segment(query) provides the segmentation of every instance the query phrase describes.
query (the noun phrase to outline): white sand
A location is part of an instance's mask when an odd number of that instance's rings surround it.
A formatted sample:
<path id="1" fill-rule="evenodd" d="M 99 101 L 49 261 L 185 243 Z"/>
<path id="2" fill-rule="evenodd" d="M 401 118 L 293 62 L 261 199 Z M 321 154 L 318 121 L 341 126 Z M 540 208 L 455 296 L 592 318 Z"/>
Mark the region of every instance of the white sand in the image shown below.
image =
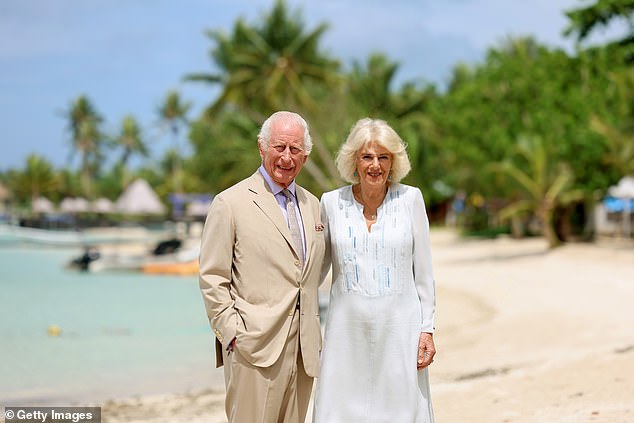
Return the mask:
<path id="1" fill-rule="evenodd" d="M 432 252 L 437 283 L 437 331 L 435 338 L 438 354 L 430 369 L 433 401 L 437 423 L 544 422 L 634 422 L 634 243 L 607 241 L 591 244 L 569 244 L 550 252 L 542 239 L 514 240 L 503 238 L 492 240 L 460 240 L 449 230 L 433 230 L 432 235 Z M 218 386 L 216 391 L 148 397 L 110 402 L 104 405 L 102 416 L 104 422 L 225 422 L 223 386 Z"/>

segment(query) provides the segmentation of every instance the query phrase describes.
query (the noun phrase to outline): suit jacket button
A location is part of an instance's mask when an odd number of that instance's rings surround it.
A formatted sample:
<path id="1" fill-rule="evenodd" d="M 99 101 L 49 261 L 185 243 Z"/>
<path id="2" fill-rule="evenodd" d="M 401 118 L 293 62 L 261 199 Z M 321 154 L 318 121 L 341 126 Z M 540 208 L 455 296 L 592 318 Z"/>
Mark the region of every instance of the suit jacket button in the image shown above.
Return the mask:
<path id="1" fill-rule="evenodd" d="M 295 260 L 294 265 L 295 263 L 295 266 L 299 267 L 301 263 L 300 262 L 299 260 Z"/>

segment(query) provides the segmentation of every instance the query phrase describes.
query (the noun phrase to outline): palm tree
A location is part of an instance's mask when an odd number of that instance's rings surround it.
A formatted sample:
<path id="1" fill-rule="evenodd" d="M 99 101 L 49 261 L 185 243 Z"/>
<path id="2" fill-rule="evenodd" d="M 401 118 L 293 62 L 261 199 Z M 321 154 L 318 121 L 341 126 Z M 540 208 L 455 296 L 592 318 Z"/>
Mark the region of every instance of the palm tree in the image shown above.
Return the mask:
<path id="1" fill-rule="evenodd" d="M 123 172 L 123 180 L 122 186 L 125 186 L 129 182 L 126 167 L 127 163 L 131 156 L 137 154 L 144 157 L 148 157 L 148 150 L 143 140 L 142 131 L 135 118 L 131 115 L 128 115 L 123 118 L 119 135 L 115 138 L 115 143 L 123 149 L 122 155 L 120 159 L 119 164 Z"/>
<path id="2" fill-rule="evenodd" d="M 100 129 L 102 119 L 90 100 L 85 95 L 81 95 L 72 102 L 70 107 L 66 114 L 68 121 L 68 129 L 71 135 L 72 153 L 78 151 L 81 155 L 81 175 L 82 187 L 84 194 L 91 198 L 92 194 L 92 180 L 99 163 L 100 151 L 104 137 Z"/>
<path id="3" fill-rule="evenodd" d="M 254 142 L 249 143 L 242 141 L 251 139 L 258 130 L 257 124 L 239 111 L 229 113 L 223 112 L 221 117 L 212 123 L 205 119 L 196 120 L 191 126 L 190 137 L 195 153 L 191 158 L 190 169 L 192 173 L 199 181 L 200 192 L 220 192 L 244 178 L 245 169 L 253 169 L 259 166 L 261 160 L 254 146 Z"/>
<path id="4" fill-rule="evenodd" d="M 628 30 L 622 37 L 612 40 L 605 45 L 605 49 L 623 52 L 625 61 L 630 64 L 634 61 L 634 54 L 632 54 L 632 47 L 634 44 L 634 29 L 631 24 L 634 14 L 634 3 L 630 0 L 595 0 L 592 2 L 587 2 L 582 6 L 566 11 L 565 13 L 569 20 L 569 25 L 564 31 L 564 35 L 574 38 L 578 43 L 588 39 L 598 29 L 604 29 L 615 22 L 624 22 L 628 23 Z"/>
<path id="5" fill-rule="evenodd" d="M 519 159 L 516 163 L 509 160 L 496 163 L 490 166 L 490 169 L 503 175 L 510 177 L 509 184 L 519 189 L 518 195 L 519 199 L 500 210 L 499 218 L 503 220 L 526 214 L 533 214 L 539 221 L 543 235 L 547 240 L 551 248 L 555 247 L 561 243 L 554 230 L 553 217 L 556 206 L 565 205 L 583 198 L 583 193 L 573 188 L 574 177 L 569 167 L 550 156 L 542 139 L 537 137 L 521 138 L 517 145 Z"/>
<path id="6" fill-rule="evenodd" d="M 442 154 L 437 154 L 441 148 L 440 144 L 442 137 L 438 133 L 435 123 L 428 112 L 429 105 L 436 95 L 432 86 L 420 86 L 413 82 L 406 82 L 398 90 L 394 90 L 395 76 L 400 66 L 381 53 L 372 53 L 365 63 L 354 62 L 347 83 L 351 100 L 355 104 L 349 109 L 359 111 L 356 116 L 372 116 L 387 120 L 407 143 L 407 151 L 412 164 L 412 169 L 407 178 L 408 183 L 430 187 L 434 185 L 443 188 L 446 184 L 437 178 L 447 173 L 443 171 Z M 431 197 L 429 189 L 426 194 L 428 201 Z M 438 192 L 441 196 L 450 194 Z M 433 192 L 439 191 L 434 188 Z"/>
<path id="7" fill-rule="evenodd" d="M 631 95 L 634 90 L 634 71 L 630 69 L 624 71 L 612 73 L 611 77 L 619 93 L 619 101 L 614 111 L 617 116 L 617 123 L 612 123 L 596 114 L 591 117 L 590 122 L 590 127 L 596 132 L 603 136 L 607 151 L 603 161 L 615 168 L 620 176 L 634 175 L 634 106 Z"/>
<path id="8" fill-rule="evenodd" d="M 222 91 L 219 97 L 206 111 L 206 117 L 213 118 L 221 107 L 231 104 L 250 110 L 255 121 L 260 122 L 272 111 L 283 109 L 316 109 L 318 105 L 310 92 L 311 86 L 330 85 L 334 79 L 334 72 L 338 67 L 338 63 L 319 51 L 319 42 L 327 28 L 327 24 L 320 24 L 312 31 L 305 33 L 305 25 L 299 12 L 290 13 L 283 0 L 277 0 L 271 12 L 264 16 L 263 21 L 258 25 L 252 26 L 240 19 L 236 23 L 230 37 L 219 31 L 207 31 L 215 46 L 211 53 L 213 62 L 220 71 L 216 74 L 193 74 L 185 77 L 190 80 L 222 85 Z"/>
<path id="9" fill-rule="evenodd" d="M 283 0 L 276 0 L 272 10 L 263 16 L 261 23 L 250 25 L 240 18 L 236 23 L 230 36 L 218 31 L 208 31 L 207 35 L 215 43 L 210 55 L 219 72 L 212 74 L 193 74 L 186 76 L 187 80 L 222 85 L 221 95 L 205 110 L 204 117 L 212 121 L 217 119 L 221 110 L 228 107 L 237 107 L 254 122 L 260 123 L 272 112 L 278 110 L 295 110 L 308 117 L 319 112 L 320 106 L 318 98 L 325 96 L 340 82 L 336 73 L 340 64 L 319 50 L 319 43 L 327 28 L 325 22 L 308 32 L 299 11 L 291 13 Z M 307 161 L 306 170 L 326 189 L 332 188 L 330 181 L 339 179 L 333 167 L 326 167 L 329 178 L 311 161 Z M 331 153 L 313 130 L 313 144 L 321 162 L 332 163 Z"/>
<path id="10" fill-rule="evenodd" d="M 27 157 L 25 167 L 23 171 L 16 172 L 11 179 L 10 183 L 12 190 L 16 193 L 18 197 L 23 199 L 30 198 L 31 202 L 43 195 L 47 195 L 55 191 L 57 187 L 57 183 L 54 170 L 52 164 L 44 158 L 35 154 L 31 154 Z"/>
<path id="11" fill-rule="evenodd" d="M 620 127 L 606 122 L 597 116 L 593 116 L 590 121 L 590 125 L 593 130 L 602 135 L 608 151 L 607 151 L 604 159 L 607 163 L 615 168 L 621 176 L 625 176 L 634 174 L 634 127 L 629 127 L 625 126 Z"/>
<path id="12" fill-rule="evenodd" d="M 167 94 L 163 103 L 158 110 L 159 117 L 162 123 L 168 127 L 172 135 L 173 143 L 173 148 L 175 156 L 172 161 L 172 167 L 171 171 L 173 180 L 173 188 L 176 193 L 181 193 L 182 188 L 181 162 L 178 141 L 178 135 L 181 125 L 188 125 L 187 114 L 191 107 L 191 103 L 182 101 L 177 91 L 171 90 Z"/>
<path id="13" fill-rule="evenodd" d="M 390 61 L 384 54 L 374 53 L 369 56 L 365 64 L 355 61 L 349 76 L 350 95 L 364 110 L 364 114 L 374 116 L 380 113 L 392 113 L 392 101 L 390 87 L 394 82 L 394 77 L 398 69 L 398 64 Z"/>

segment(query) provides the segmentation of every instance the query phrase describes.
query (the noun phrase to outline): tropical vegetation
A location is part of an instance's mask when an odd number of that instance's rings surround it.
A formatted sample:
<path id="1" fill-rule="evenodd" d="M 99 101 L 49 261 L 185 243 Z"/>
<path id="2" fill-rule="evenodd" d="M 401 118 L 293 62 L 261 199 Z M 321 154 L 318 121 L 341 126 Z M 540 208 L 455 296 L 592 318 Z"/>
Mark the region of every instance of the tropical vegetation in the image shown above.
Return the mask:
<path id="1" fill-rule="evenodd" d="M 570 24 L 562 29 L 578 44 L 574 53 L 542 45 L 530 37 L 511 37 L 489 48 L 481 62 L 470 65 L 456 64 L 445 88 L 409 80 L 396 85 L 399 65 L 383 52 L 374 52 L 364 60 L 345 63 L 325 51 L 323 38 L 328 29 L 327 22 L 309 28 L 299 10 L 291 10 L 283 0 L 277 0 L 268 12 L 253 23 L 238 18 L 231 31 L 208 30 L 210 70 L 182 75 L 185 83 L 218 86 L 218 96 L 209 100 L 200 116 L 188 117 L 191 106 L 177 91 L 168 90 L 163 104 L 157 109 L 157 118 L 172 136 L 172 147 L 160 158 L 151 158 L 152 146 L 135 116 L 125 116 L 117 135 L 104 134 L 104 117 L 85 93 L 73 99 L 63 117 L 68 125 L 69 152 L 80 156 L 79 168 L 54 169 L 44 158 L 30 155 L 23 169 L 10 169 L 0 174 L 0 180 L 14 193 L 16 204 L 27 205 L 40 194 L 57 201 L 61 195 L 104 196 L 115 198 L 133 177 L 145 177 L 165 200 L 170 193 L 217 193 L 254 172 L 260 161 L 255 141 L 261 120 L 277 109 L 295 110 L 308 119 L 315 146 L 299 182 L 318 195 L 343 184 L 332 163 L 338 147 L 357 118 L 368 116 L 387 120 L 407 142 L 413 170 L 404 182 L 422 187 L 433 222 L 441 223 L 458 191 L 467 193 L 462 225 L 465 231 L 503 231 L 518 236 L 536 233 L 544 235 L 552 246 L 569 239 L 591 239 L 593 231 L 590 218 L 595 202 L 620 178 L 634 172 L 634 32 L 601 45 L 586 46 L 584 42 L 596 29 L 617 21 L 634 19 L 634 0 L 598 0 L 566 13 Z M 103 157 L 117 154 L 121 158 L 105 170 Z M 132 156 L 144 160 L 141 166 L 128 167 Z M 191 155 L 185 155 L 180 143 L 189 142 Z"/>

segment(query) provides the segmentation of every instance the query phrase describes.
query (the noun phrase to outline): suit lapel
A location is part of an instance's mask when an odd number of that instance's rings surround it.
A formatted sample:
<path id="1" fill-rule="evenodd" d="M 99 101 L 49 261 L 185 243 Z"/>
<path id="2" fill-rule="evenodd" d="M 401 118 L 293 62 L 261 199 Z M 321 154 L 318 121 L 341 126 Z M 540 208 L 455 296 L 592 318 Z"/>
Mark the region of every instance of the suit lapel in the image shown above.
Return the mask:
<path id="1" fill-rule="evenodd" d="M 257 207 L 261 209 L 274 225 L 292 248 L 293 244 L 291 234 L 275 196 L 273 195 L 258 169 L 250 179 L 249 190 L 253 195 L 253 200 Z"/>
<path id="2" fill-rule="evenodd" d="M 309 203 L 308 198 L 303 188 L 296 186 L 296 194 L 302 219 L 304 231 L 306 249 L 305 260 L 305 264 L 304 268 L 305 270 L 310 259 L 313 245 L 315 228 L 314 229 L 315 219 L 312 208 Z"/>

